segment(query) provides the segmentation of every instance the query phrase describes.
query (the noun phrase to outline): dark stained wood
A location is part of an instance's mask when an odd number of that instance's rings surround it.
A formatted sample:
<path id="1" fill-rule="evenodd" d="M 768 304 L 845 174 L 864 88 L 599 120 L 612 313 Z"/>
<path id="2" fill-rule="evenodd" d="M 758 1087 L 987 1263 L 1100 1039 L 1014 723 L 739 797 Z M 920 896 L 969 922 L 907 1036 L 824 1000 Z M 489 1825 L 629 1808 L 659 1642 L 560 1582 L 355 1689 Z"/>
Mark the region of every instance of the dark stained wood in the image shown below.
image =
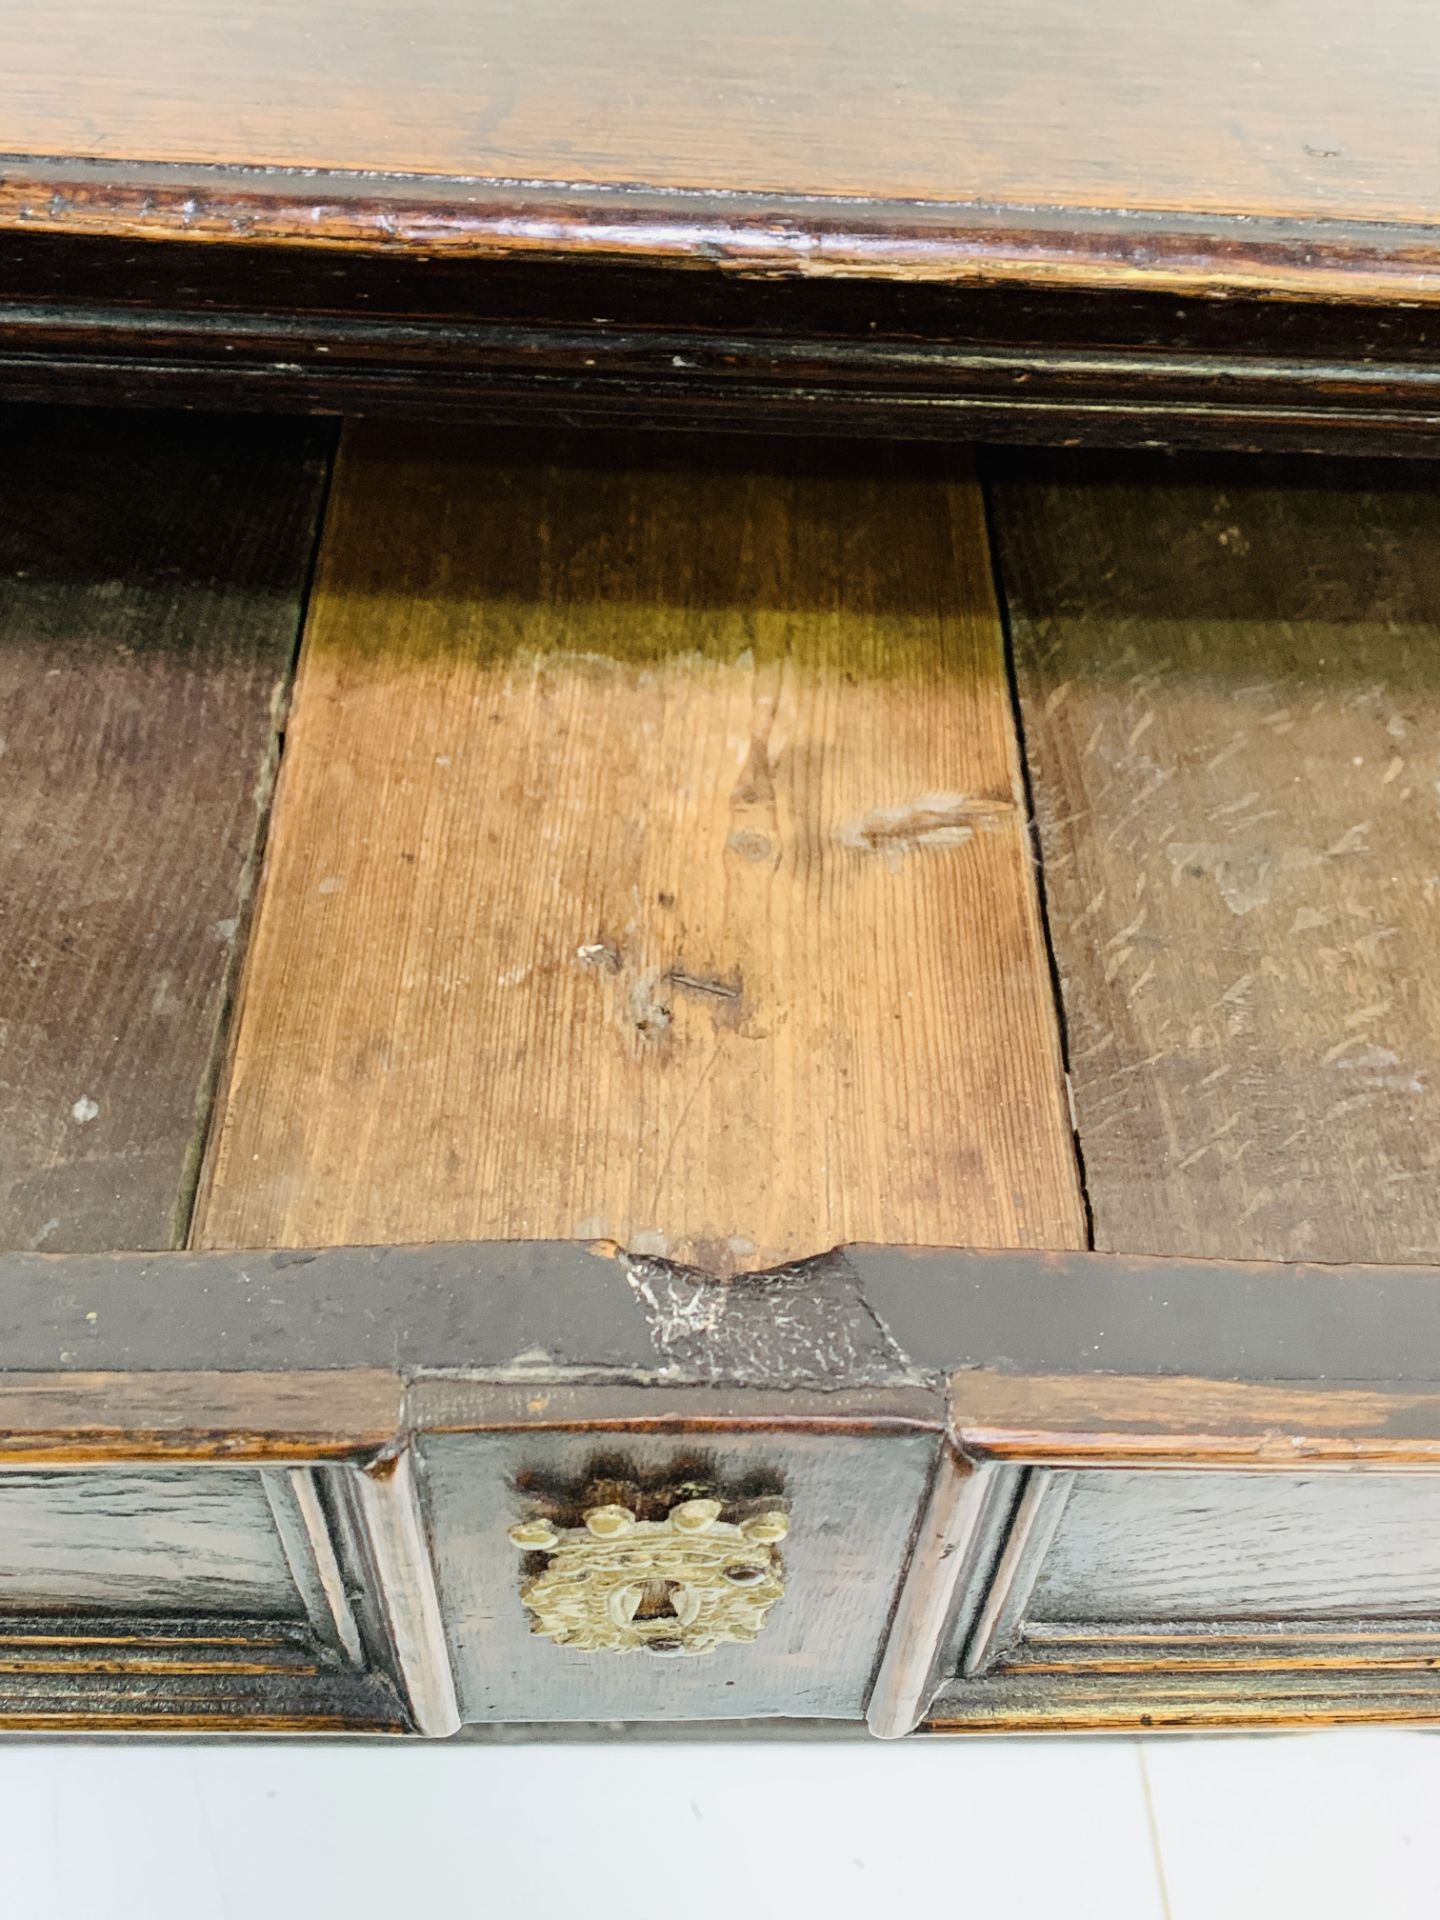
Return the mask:
<path id="1" fill-rule="evenodd" d="M 939 1453 L 900 1588 L 885 1649 L 866 1702 L 866 1721 L 873 1735 L 887 1739 L 908 1736 L 922 1719 L 938 1686 L 937 1668 L 951 1638 L 952 1622 L 975 1615 L 978 1594 L 988 1582 L 1013 1510 L 1019 1470 L 964 1459 L 948 1437 Z"/>
<path id="2" fill-rule="evenodd" d="M 86 242 L 182 239 L 208 270 L 224 268 L 212 255 L 241 247 L 302 247 L 335 254 L 375 249 L 461 259 L 479 265 L 583 263 L 717 269 L 727 274 L 959 287 L 1007 286 L 1040 290 L 1164 291 L 1189 297 L 1271 296 L 1385 303 L 1393 310 L 1433 301 L 1437 241 L 1431 224 L 1201 212 L 896 200 L 731 192 L 722 187 L 657 192 L 643 188 L 377 175 L 104 162 L 65 156 L 14 161 L 0 179 L 0 231 L 71 236 Z"/>
<path id="3" fill-rule="evenodd" d="M 931 1715 L 941 1727 L 1013 1728 L 1145 1725 L 1157 1697 L 1174 1704 L 1155 1724 L 1291 1723 L 1295 1719 L 1440 1717 L 1432 1546 L 1439 1401 L 1434 1387 L 1401 1393 L 1331 1381 L 1294 1386 L 1119 1374 L 1044 1378 L 973 1369 L 952 1377 L 952 1420 L 961 1449 L 985 1471 L 1024 1476 L 1006 1540 L 992 1555 L 988 1587 L 956 1612 L 943 1665 L 956 1677 L 942 1686 Z"/>
<path id="4" fill-rule="evenodd" d="M 1183 1721 L 1260 1725 L 1339 1717 L 1403 1719 L 1436 1714 L 1430 1478 L 1440 1460 L 1440 1397 L 1433 1382 L 1345 1381 L 1328 1363 L 1309 1379 L 1266 1380 L 1274 1333 L 1231 1269 L 1216 1270 L 1213 1295 L 1257 1369 L 1252 1380 L 1087 1370 L 1049 1376 L 1018 1364 L 1036 1308 L 1014 1286 L 1025 1268 L 1082 1297 L 1097 1328 L 1113 1310 L 1116 1273 L 1167 1288 L 1182 1320 L 1204 1289 L 1204 1266 L 1087 1256 L 912 1254 L 902 1283 L 872 1251 L 752 1279 L 688 1280 L 695 1305 L 723 1321 L 731 1297 L 761 1301 L 851 1359 L 805 1372 L 748 1336 L 726 1347 L 726 1371 L 667 1339 L 636 1285 L 655 1264 L 494 1246 L 229 1255 L 11 1256 L 0 1265 L 5 1325 L 22 1298 L 103 1302 L 94 1347 L 128 1346 L 128 1368 L 37 1376 L 23 1341 L 0 1388 L 0 1427 L 21 1523 L 7 1535 L 24 1607 L 81 1603 L 46 1643 L 20 1618 L 0 1638 L 0 1725 L 190 1725 L 318 1727 L 281 1674 L 307 1672 L 336 1712 L 373 1722 L 400 1689 L 413 1731 L 444 1734 L 462 1719 L 835 1715 L 903 1734 L 972 1642 L 979 1672 L 942 1684 L 936 1722 L 987 1728 L 1140 1723 L 1158 1698 Z M 561 1651 L 527 1633 L 508 1528 L 532 1494 L 616 1479 L 644 1489 L 671 1479 L 781 1491 L 791 1513 L 784 1608 L 757 1648 L 668 1668 Z M 120 1606 L 146 1622 L 191 1595 L 239 1528 L 249 1607 L 268 1602 L 267 1652 L 245 1624 L 228 1655 L 211 1639 L 192 1656 L 151 1622 L 121 1646 L 95 1609 Z M 1434 1363 L 1435 1276 L 1413 1269 L 1375 1277 L 1400 1310 L 1392 1334 Z M 1308 1286 L 1339 1347 L 1366 1319 L 1364 1274 L 1270 1273 Z M 197 1304 L 187 1333 L 223 1360 L 222 1372 L 181 1372 L 162 1328 L 128 1312 L 134 1279 L 164 1322 L 186 1294 Z M 278 1341 L 322 1370 L 261 1373 Z M 888 1372 L 848 1323 L 887 1326 Z M 977 1317 L 964 1271 L 1012 1317 Z M 623 1340 L 616 1305 L 607 1274 L 633 1306 Z M 1356 1360 L 1383 1369 L 1380 1349 L 1352 1341 Z M 992 1365 L 974 1365 L 977 1319 Z M 550 1298 L 525 1319 L 538 1280 Z M 36 1316 L 28 1340 L 55 1338 Z"/>
<path id="5" fill-rule="evenodd" d="M 153 1610 L 158 1589 L 171 1609 L 206 1614 L 299 1614 L 299 1599 L 283 1556 L 259 1472 L 218 1473 L 191 1467 L 182 1470 L 7 1472 L 0 1476 L 0 1624 L 13 1612 L 47 1607 L 109 1611 Z"/>
<path id="6" fill-rule="evenodd" d="M 1440 1476 L 1425 1475 L 1309 1475 L 1280 1472 L 1234 1476 L 1120 1470 L 1077 1474 L 1062 1518 L 1025 1609 L 1028 1621 L 1230 1621 L 1323 1618 L 1435 1618 L 1440 1591 Z"/>
<path id="7" fill-rule="evenodd" d="M 407 1718 L 394 1687 L 382 1673 L 335 1662 L 299 1623 L 280 1618 L 86 1612 L 6 1614 L 0 1634 L 0 1730 L 7 1734 L 240 1733 L 324 1734 L 408 1731 Z"/>
<path id="8" fill-rule="evenodd" d="M 1068 1254 L 855 1248 L 769 1274 L 717 1280 L 575 1243 L 498 1243 L 73 1257 L 26 1253 L 0 1256 L 0 1352 L 15 1375 L 81 1376 L 60 1428 L 88 1405 L 83 1376 L 106 1373 L 105 1403 L 115 1405 L 116 1375 L 206 1375 L 305 1373 L 338 1396 L 337 1370 L 392 1368 L 407 1376 L 457 1365 L 527 1381 L 551 1367 L 625 1378 L 653 1374 L 731 1389 L 744 1385 L 798 1395 L 866 1386 L 893 1392 L 901 1384 L 959 1369 L 1000 1368 L 1013 1375 L 1089 1379 L 1114 1373 L 1305 1389 L 1322 1380 L 1379 1382 L 1398 1392 L 1432 1385 L 1440 1346 L 1440 1285 L 1434 1269 L 1285 1266 Z M 1295 1408 L 1272 1399 L 1266 1415 L 1288 1428 Z"/>
<path id="9" fill-rule="evenodd" d="M 961 1671 L 967 1678 L 992 1666 L 997 1654 L 1006 1651 L 1025 1619 L 1034 1585 L 1049 1552 L 1069 1499 L 1076 1475 L 1064 1471 L 1028 1472 L 1024 1475 L 1001 1548 L 995 1558 L 989 1585 L 965 1638 Z"/>
<path id="10" fill-rule="evenodd" d="M 323 250 L 20 232 L 0 237 L 0 388 L 17 397 L 321 411 L 489 423 L 552 421 L 791 432 L 1127 445 L 1131 443 L 1424 453 L 1440 435 L 1439 324 L 1434 307 L 1232 296 L 1216 301 L 1168 293 L 835 277 L 752 276 L 712 264 L 688 269 L 561 257 L 536 261 Z"/>
<path id="11" fill-rule="evenodd" d="M 234 961 L 249 900 L 324 472 L 325 434 L 304 426 L 9 411 L 0 430 L 0 1052 L 0 1245 L 67 1251 L 169 1247 L 184 1235 Z"/>
<path id="12" fill-rule="evenodd" d="M 1440 833 L 1434 743 L 1440 720 L 1440 505 L 1429 469 L 1412 478 L 1133 461 L 1087 468 L 1045 459 L 1000 469 L 994 502 L 1065 1016 L 1075 1108 L 1097 1246 L 1130 1252 L 1321 1261 L 1440 1261 Z"/>
<path id="13" fill-rule="evenodd" d="M 1440 74 L 1440 32 L 1428 0 L 1383 0 L 1362 18 L 1343 0 L 1236 0 L 1138 11 L 1128 0 L 1036 0 L 999 8 L 799 0 L 780 15 L 757 0 L 726 0 L 699 13 L 650 0 L 437 0 L 418 23 L 407 0 L 286 1 L 140 0 L 120 16 L 103 0 L 15 0 L 0 23 L 0 387 L 15 396 L 128 398 L 512 420 L 536 411 L 596 421 L 1133 443 L 1414 450 L 1440 433 L 1436 359 L 1425 321 L 1440 300 L 1431 113 Z M 398 305 L 352 294 L 352 273 L 417 273 Z M 503 320 L 517 280 L 531 295 L 522 327 Z M 939 295 L 937 324 L 906 310 L 915 291 Z M 1055 321 L 1037 347 L 1023 309 L 1032 303 Z M 837 293 L 849 316 L 838 330 L 822 317 Z M 632 324 L 637 278 L 650 313 Z M 179 270 L 160 294 L 166 248 Z"/>
<path id="14" fill-rule="evenodd" d="M 1383 1620 L 1332 1615 L 1321 1619 L 1208 1620 L 1116 1621 L 1029 1619 L 1022 1640 L 1006 1654 L 1007 1672 L 1033 1674 L 1231 1673 L 1243 1670 L 1256 1674 L 1365 1670 L 1383 1685 L 1382 1668 L 1432 1672 L 1440 1662 L 1440 1634 L 1434 1616 Z"/>
<path id="15" fill-rule="evenodd" d="M 448 1641 L 462 1711 L 466 1720 L 676 1719 L 795 1715 L 857 1719 L 887 1631 L 898 1566 L 903 1559 L 937 1445 L 935 1429 L 902 1430 L 856 1418 L 852 1431 L 803 1432 L 786 1421 L 731 1412 L 722 1427 L 697 1437 L 680 1430 L 597 1435 L 568 1425 L 566 1396 L 558 1395 L 517 1434 L 426 1433 L 420 1441 Z M 506 1528 L 526 1512 L 518 1477 L 581 1479 L 596 1456 L 612 1455 L 618 1444 L 628 1465 L 647 1477 L 704 1478 L 708 1469 L 781 1485 L 792 1523 L 783 1547 L 785 1594 L 753 1645 L 724 1644 L 702 1657 L 672 1661 L 563 1648 L 533 1634 L 518 1597 L 521 1557 L 508 1542 Z"/>

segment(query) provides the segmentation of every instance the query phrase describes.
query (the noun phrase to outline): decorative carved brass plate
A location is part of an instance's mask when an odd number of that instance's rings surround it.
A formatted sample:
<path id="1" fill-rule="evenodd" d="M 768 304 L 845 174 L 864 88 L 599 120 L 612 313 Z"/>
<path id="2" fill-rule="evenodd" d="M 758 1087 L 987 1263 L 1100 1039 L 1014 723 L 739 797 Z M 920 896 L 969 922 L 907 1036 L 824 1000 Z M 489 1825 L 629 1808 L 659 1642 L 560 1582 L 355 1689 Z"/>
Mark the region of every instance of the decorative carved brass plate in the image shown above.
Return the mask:
<path id="1" fill-rule="evenodd" d="M 775 1545 L 788 1533 L 788 1516 L 778 1509 L 757 1513 L 737 1524 L 721 1521 L 722 1502 L 708 1498 L 682 1500 L 661 1520 L 639 1520 L 629 1508 L 607 1504 L 585 1510 L 581 1527 L 560 1528 L 547 1519 L 526 1520 L 509 1529 L 512 1542 L 524 1551 L 547 1554 L 547 1565 L 524 1582 L 520 1598 L 532 1617 L 532 1631 L 567 1647 L 624 1652 L 639 1650 L 662 1656 L 700 1655 L 725 1642 L 753 1642 L 784 1589 Z"/>

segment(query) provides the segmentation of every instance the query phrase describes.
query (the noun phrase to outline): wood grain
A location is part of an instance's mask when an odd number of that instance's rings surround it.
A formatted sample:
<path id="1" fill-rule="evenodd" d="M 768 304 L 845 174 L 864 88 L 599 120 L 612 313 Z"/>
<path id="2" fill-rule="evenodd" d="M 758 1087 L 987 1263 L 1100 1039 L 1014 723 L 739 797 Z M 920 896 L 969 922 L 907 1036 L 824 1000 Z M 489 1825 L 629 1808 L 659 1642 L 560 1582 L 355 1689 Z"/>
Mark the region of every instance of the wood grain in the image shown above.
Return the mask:
<path id="1" fill-rule="evenodd" d="M 1410 1614 L 1433 1617 L 1440 1588 L 1440 1478 L 1431 1473 L 1407 1475 L 1195 1474 L 1181 1472 L 1116 1471 L 1078 1474 L 1060 1525 L 1028 1600 L 1027 1619 L 1096 1621 L 1389 1618 Z"/>
<path id="2" fill-rule="evenodd" d="M 7 1733 L 280 1733 L 403 1732 L 408 1730 L 394 1690 L 383 1676 L 336 1661 L 302 1623 L 274 1615 L 247 1618 L 222 1608 L 196 1619 L 148 1611 L 7 1613 L 0 1641 L 0 1729 Z"/>
<path id="3" fill-rule="evenodd" d="M 495 1237 L 594 1238 L 720 1271 L 766 1267 L 846 1241 L 1074 1246 L 1082 1230 L 978 493 L 953 461 L 622 444 L 525 456 L 510 445 L 360 431 L 344 443 L 305 647 L 265 885 L 199 1243 L 207 1247 Z"/>
<path id="4" fill-rule="evenodd" d="M 28 1608 L 74 1608 L 294 1616 L 300 1607 L 258 1472 L 197 1470 L 10 1472 L 0 1475 L 0 1607 L 8 1614 Z"/>
<path id="5" fill-rule="evenodd" d="M 1440 1260 L 1440 827 L 1435 740 L 1440 718 L 1440 512 L 1430 471 L 1399 479 L 1330 468 L 1311 475 L 1136 461 L 1090 468 L 1047 458 L 1009 467 L 996 481 L 995 504 L 1068 1035 L 1071 1074 L 1097 1247 L 1126 1251 L 1287 1260 Z"/>
<path id="6" fill-rule="evenodd" d="M 1002 9 L 956 9 L 850 0 L 793 7 L 781 22 L 756 0 L 721 0 L 698 15 L 651 0 L 497 0 L 429 5 L 420 19 L 406 0 L 319 0 L 300 13 L 285 0 L 252 0 L 242 9 L 177 0 L 139 0 L 119 14 L 99 0 L 10 0 L 0 41 L 0 105 L 8 153 L 227 167 L 305 169 L 791 195 L 1335 216 L 1373 222 L 1433 218 L 1433 144 L 1427 133 L 1440 66 L 1440 34 L 1427 0 L 1382 0 L 1362 16 L 1342 0 L 1216 0 L 1204 10 L 1132 7 L 1123 0 L 1023 0 Z"/>
<path id="7" fill-rule="evenodd" d="M 1158 1374 L 1027 1375 L 974 1365 L 951 1376 L 951 1421 L 966 1456 L 1020 1463 L 1254 1471 L 1386 1468 L 1434 1470 L 1440 1462 L 1440 1393 L 1432 1382 L 1417 1385 L 1359 1384 L 1327 1378 L 1301 1383 Z"/>
<path id="8" fill-rule="evenodd" d="M 1382 1687 L 1392 1672 L 1434 1671 L 1440 1664 L 1440 1638 L 1431 1619 L 1326 1621 L 1320 1620 L 1202 1621 L 1185 1624 L 1138 1622 L 1116 1628 L 1113 1622 L 1027 1623 L 1024 1640 L 1007 1654 L 1005 1666 L 1009 1673 L 1062 1675 L 1104 1673 L 1123 1679 L 1136 1674 L 1331 1673 L 1353 1677 L 1359 1670 Z"/>
<path id="9" fill-rule="evenodd" d="M 1440 1704 L 1433 1672 L 1370 1671 L 1359 1665 L 1353 1672 L 1275 1673 L 1159 1673 L 1122 1678 L 1106 1672 L 1058 1676 L 996 1675 L 947 1692 L 935 1702 L 925 1730 L 932 1733 L 1105 1732 L 1313 1729 L 1333 1725 L 1434 1725 L 1440 1722 Z"/>
<path id="10" fill-rule="evenodd" d="M 987 1462 L 970 1463 L 947 1443 L 940 1453 L 903 1576 L 884 1651 L 865 1708 L 870 1733 L 886 1740 L 914 1732 L 936 1690 L 938 1667 L 948 1651 L 962 1644 L 991 1573 L 1014 1507 L 1016 1473 Z"/>
<path id="11" fill-rule="evenodd" d="M 0 1244 L 64 1252 L 172 1246 L 184 1232 L 237 940 L 249 895 L 323 473 L 324 440 L 308 427 L 35 413 L 10 411 L 0 434 L 0 989 Z"/>
<path id="12" fill-rule="evenodd" d="M 402 1686 L 417 1731 L 429 1737 L 444 1737 L 459 1730 L 461 1715 L 436 1582 L 431 1537 L 421 1499 L 414 1448 L 408 1446 L 369 1466 L 347 1470 L 355 1513 L 364 1531 L 366 1565 L 372 1570 L 376 1590 L 372 1598 L 382 1612 L 397 1679 Z"/>
<path id="13" fill-rule="evenodd" d="M 172 1368 L 57 1373 L 18 1370 L 0 1377 L 0 1466 L 47 1462 L 66 1467 L 89 1463 L 194 1460 L 226 1465 L 245 1460 L 284 1463 L 355 1460 L 393 1446 L 402 1424 L 403 1384 L 394 1372 L 355 1366 L 321 1371 L 225 1367 L 238 1350 L 221 1339 L 210 1346 L 208 1371 Z M 124 1316 L 106 1299 L 103 1310 L 124 1325 Z"/>
<path id="14" fill-rule="evenodd" d="M 554 1427 L 533 1416 L 528 1430 L 513 1434 L 438 1433 L 420 1439 L 440 1592 L 461 1708 L 466 1721 L 685 1720 L 813 1717 L 858 1720 L 887 1630 L 898 1577 L 934 1461 L 939 1436 L 921 1431 L 796 1432 L 786 1423 L 746 1430 L 731 1418 L 712 1436 L 626 1431 L 606 1445 L 601 1435 L 561 1428 L 564 1409 L 556 1406 Z M 668 1660 L 559 1646 L 533 1633 L 518 1594 L 523 1564 L 506 1531 L 527 1509 L 527 1488 L 580 1486 L 599 1460 L 615 1459 L 617 1440 L 627 1470 L 654 1487 L 717 1477 L 782 1486 L 792 1523 L 783 1548 L 785 1593 L 753 1645 L 722 1643 L 703 1657 Z"/>
<path id="15" fill-rule="evenodd" d="M 197 227 L 244 230 L 244 244 L 116 237 L 131 219 L 148 234 L 166 200 L 189 207 L 196 198 L 168 181 L 118 187 L 109 169 L 103 198 L 90 189 L 72 232 L 19 232 L 4 239 L 0 303 L 0 384 L 17 397 L 432 419 L 453 423 L 647 426 L 1111 446 L 1127 443 L 1424 454 L 1440 429 L 1440 319 L 1409 283 L 1440 287 L 1440 229 L 1431 263 L 1380 228 L 1405 267 L 1358 246 L 1345 255 L 1232 222 L 1224 250 L 1131 218 L 1108 237 L 1093 230 L 1049 233 L 1047 273 L 1058 274 L 1062 249 L 1082 278 L 1166 281 L 1165 294 L 1096 283 L 1066 289 L 1025 285 L 1041 240 L 1018 230 L 927 231 L 915 254 L 929 281 L 843 277 L 833 233 L 822 248 L 835 271 L 808 278 L 788 270 L 783 239 L 801 210 L 815 230 L 814 205 L 734 231 L 663 204 L 649 230 L 622 229 L 635 251 L 670 245 L 669 264 L 575 258 L 610 228 L 575 236 L 544 260 L 472 258 L 462 247 L 417 253 L 388 236 L 406 217 L 391 201 L 375 213 L 384 251 L 317 245 L 315 206 L 217 208 L 217 175 Z M 1254 279 L 1262 294 L 1195 299 L 1186 274 L 1213 286 Z M 29 213 L 75 200 L 52 187 L 20 194 Z M 983 260 L 986 281 L 957 292 L 945 275 Z M 857 272 L 879 243 L 879 216 L 876 233 L 854 239 Z M 497 232 L 525 225 L 514 209 L 490 209 Z M 550 233 L 558 216 L 530 209 L 529 226 Z M 1277 299 L 1282 283 L 1322 298 Z M 694 257 L 705 270 L 673 272 L 674 260 Z"/>
<path id="16" fill-rule="evenodd" d="M 1440 253 L 1430 121 L 1440 73 L 1440 25 L 1430 0 L 1381 0 L 1361 16 L 1343 0 L 1228 0 L 1142 9 L 1125 0 L 1026 0 L 988 9 L 914 0 L 719 0 L 702 10 L 640 0 L 370 0 L 250 0 L 238 8 L 188 0 L 13 0 L 0 14 L 0 384 L 18 398 L 95 398 L 520 423 L 531 419 L 1032 441 L 1417 453 L 1436 440 Z M 413 285 L 386 298 L 372 281 L 414 269 Z"/>

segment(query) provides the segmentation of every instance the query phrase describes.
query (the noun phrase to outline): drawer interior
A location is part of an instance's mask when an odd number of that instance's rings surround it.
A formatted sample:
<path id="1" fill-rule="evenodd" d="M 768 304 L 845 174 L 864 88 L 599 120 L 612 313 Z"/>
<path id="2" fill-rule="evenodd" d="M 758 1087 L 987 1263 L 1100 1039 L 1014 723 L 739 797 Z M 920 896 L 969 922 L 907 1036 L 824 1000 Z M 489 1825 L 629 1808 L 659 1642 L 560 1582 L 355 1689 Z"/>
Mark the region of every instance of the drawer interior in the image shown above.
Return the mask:
<path id="1" fill-rule="evenodd" d="M 686 1364 L 714 1330 L 703 1287 L 779 1272 L 846 1244 L 1429 1265 L 1440 1251 L 1440 732 L 1440 499 L 1431 469 L 630 437 L 11 410 L 0 447 L 0 1248 L 59 1255 L 541 1241 L 621 1250 Z M 1375 1664 L 1423 1672 L 1433 1638 L 1437 1484 L 1423 1474 L 1046 1468 L 1016 1468 L 990 1510 L 936 1723 L 1042 1722 L 1077 1673 L 1265 1670 L 1264 1641 L 1313 1678 L 1361 1626 Z M 363 1591 L 378 1529 L 327 1476 L 277 1494 L 274 1466 L 21 1465 L 0 1475 L 0 1614 L 35 1620 L 261 1620 L 366 1676 L 360 1716 L 395 1719 L 396 1622 L 356 1617 L 349 1653 L 325 1587 Z M 928 1442 L 873 1547 L 887 1568 L 825 1711 L 859 1713 L 931 1462 Z M 446 1592 L 513 1593 L 513 1556 L 447 1542 L 440 1441 L 418 1499 Z M 523 1718 L 524 1681 L 492 1686 L 479 1648 L 446 1616 L 467 1713 Z M 319 1517 L 297 1562 L 294 1498 Z M 507 1487 L 520 1468 L 484 1443 L 479 1456 Z M 596 1683 L 597 1718 L 625 1714 L 625 1696 Z M 1104 1369 L 1101 1324 L 1073 1363 Z M 84 1333 L 50 1364 L 82 1367 Z"/>
<path id="2" fill-rule="evenodd" d="M 971 460 L 959 450 L 480 434 L 315 424 L 12 410 L 6 435 L 0 647 L 5 708 L 3 1245 L 49 1251 L 531 1238 L 603 1240 L 715 1273 L 760 1270 L 843 1243 L 1067 1248 L 1237 1259 L 1427 1262 L 1437 1254 L 1435 717 L 1440 541 L 1429 468 L 1032 454 Z"/>

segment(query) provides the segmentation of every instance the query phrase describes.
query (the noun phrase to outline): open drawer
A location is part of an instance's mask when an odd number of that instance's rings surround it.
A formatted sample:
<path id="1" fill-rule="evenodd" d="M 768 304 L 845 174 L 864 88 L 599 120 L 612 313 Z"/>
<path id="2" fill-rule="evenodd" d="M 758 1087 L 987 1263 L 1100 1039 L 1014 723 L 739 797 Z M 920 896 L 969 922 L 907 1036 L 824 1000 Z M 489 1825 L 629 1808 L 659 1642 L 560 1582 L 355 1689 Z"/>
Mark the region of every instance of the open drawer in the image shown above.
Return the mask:
<path id="1" fill-rule="evenodd" d="M 0 453 L 0 966 L 0 1725 L 16 1728 L 451 1732 L 489 1722 L 867 1720 L 875 1731 L 1202 1726 L 1438 1717 L 1440 1449 L 1436 1034 L 1440 1032 L 1440 510 L 1428 471 L 1017 457 L 974 464 L 954 451 L 344 428 L 15 411 Z"/>

